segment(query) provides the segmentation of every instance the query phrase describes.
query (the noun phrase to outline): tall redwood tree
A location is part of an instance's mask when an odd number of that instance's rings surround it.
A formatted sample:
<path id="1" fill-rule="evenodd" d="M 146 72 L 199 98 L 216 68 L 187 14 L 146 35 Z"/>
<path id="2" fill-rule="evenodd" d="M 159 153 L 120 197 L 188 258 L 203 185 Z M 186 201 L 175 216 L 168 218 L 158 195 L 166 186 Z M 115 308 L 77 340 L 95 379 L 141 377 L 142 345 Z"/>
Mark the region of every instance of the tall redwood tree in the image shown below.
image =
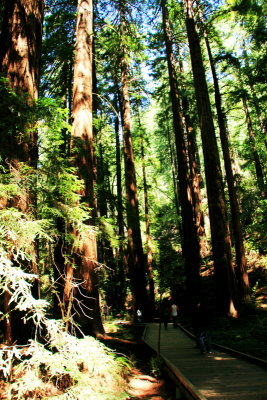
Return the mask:
<path id="1" fill-rule="evenodd" d="M 79 290 L 75 292 L 76 309 L 79 315 L 78 320 L 84 333 L 91 334 L 103 333 L 104 331 L 100 315 L 97 268 L 97 257 L 96 234 L 92 226 L 95 222 L 95 213 L 96 209 L 95 200 L 95 189 L 94 191 L 96 169 L 94 151 L 93 124 L 92 120 L 93 110 L 92 98 L 93 88 L 93 0 L 78 0 L 77 11 L 76 40 L 74 67 L 73 94 L 73 101 L 72 116 L 73 120 L 71 136 L 72 140 L 72 147 L 71 152 L 78 170 L 79 176 L 83 183 L 83 188 L 80 193 L 81 197 L 81 201 L 91 209 L 91 213 L 88 217 L 88 228 L 87 232 L 80 232 L 75 228 L 73 234 L 80 238 L 80 246 L 74 257 L 75 263 L 78 267 L 75 273 L 75 277 L 79 278 L 81 284 Z M 66 303 L 72 302 L 73 272 L 73 266 L 67 265 L 66 276 L 67 278 L 64 293 L 64 299 Z"/>
<path id="2" fill-rule="evenodd" d="M 231 249 L 231 245 L 230 232 L 227 219 L 227 214 L 219 155 L 209 96 L 201 50 L 200 41 L 194 16 L 193 0 L 183 0 L 187 33 L 193 74 L 195 91 L 197 103 L 200 128 L 201 132 L 207 190 L 210 221 L 212 246 L 214 263 L 217 292 L 217 307 L 219 312 L 224 315 L 231 314 L 236 315 L 236 291 Z"/>
<path id="3" fill-rule="evenodd" d="M 249 286 L 249 280 L 247 271 L 247 267 L 244 244 L 242 234 L 242 229 L 240 219 L 240 210 L 234 178 L 230 153 L 226 118 L 223 109 L 222 99 L 219 82 L 213 57 L 207 30 L 202 16 L 203 30 L 214 84 L 215 102 L 222 149 L 228 189 L 231 212 L 233 234 L 236 258 L 236 266 L 235 270 L 237 279 L 239 302 L 246 303 L 250 301 Z"/>
<path id="4" fill-rule="evenodd" d="M 121 78 L 121 100 L 122 112 L 123 144 L 125 171 L 126 201 L 127 226 L 128 240 L 128 265 L 131 285 L 133 298 L 133 311 L 135 316 L 137 309 L 141 309 L 144 313 L 144 317 L 148 318 L 148 296 L 146 288 L 147 282 L 146 283 L 145 263 L 142 244 L 138 203 L 137 188 L 135 166 L 131 130 L 131 120 L 129 90 L 129 65 L 126 45 L 127 39 L 127 20 L 126 16 L 127 4 L 127 0 L 119 0 L 120 29 L 120 56 Z"/>
<path id="5" fill-rule="evenodd" d="M 174 55 L 172 47 L 171 29 L 169 21 L 168 11 L 166 5 L 166 0 L 162 0 L 161 4 L 162 8 L 163 25 L 167 59 L 169 76 L 174 131 L 178 166 L 179 196 L 182 220 L 182 248 L 185 261 L 185 267 L 187 280 L 188 298 L 192 304 L 200 300 L 200 277 L 199 273 L 200 263 L 200 251 L 193 209 L 192 190 L 189 179 L 187 152 L 184 137 L 184 133 L 183 116 L 181 106 L 180 94 L 179 94 Z"/>
<path id="6" fill-rule="evenodd" d="M 25 100 L 30 107 L 33 101 L 38 98 L 38 90 L 40 74 L 40 56 L 42 36 L 42 25 L 44 9 L 44 0 L 6 0 L 5 3 L 0 41 L 0 72 L 8 79 L 8 83 L 15 92 L 20 95 L 25 95 Z M 0 152 L 5 168 L 10 168 L 20 169 L 21 163 L 25 163 L 29 166 L 36 167 L 37 163 L 37 135 L 36 130 L 31 130 L 32 133 L 28 135 L 13 131 L 10 136 L 3 131 L 0 132 Z M 5 341 L 9 344 L 13 341 L 9 299 L 10 300 L 9 292 L 5 292 L 4 298 L 5 328 Z M 16 207 L 23 212 L 29 212 L 31 204 L 35 202 L 32 193 L 27 193 L 26 197 L 22 199 L 18 196 L 14 196 L 5 206 Z M 37 272 L 35 263 L 31 262 L 28 267 L 35 272 Z M 32 254 L 32 260 L 34 261 L 36 254 Z"/>

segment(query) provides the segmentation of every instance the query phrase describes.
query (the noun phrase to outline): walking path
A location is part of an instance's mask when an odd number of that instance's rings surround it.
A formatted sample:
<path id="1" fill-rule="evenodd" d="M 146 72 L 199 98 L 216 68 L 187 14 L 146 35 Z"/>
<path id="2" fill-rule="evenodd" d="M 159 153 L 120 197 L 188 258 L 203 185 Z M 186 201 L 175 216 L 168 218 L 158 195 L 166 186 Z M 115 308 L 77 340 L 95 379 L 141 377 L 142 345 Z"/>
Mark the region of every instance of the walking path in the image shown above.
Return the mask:
<path id="1" fill-rule="evenodd" d="M 199 349 L 196 348 L 195 341 L 178 328 L 174 328 L 170 323 L 166 330 L 161 325 L 160 336 L 159 333 L 159 324 L 148 324 L 144 336 L 144 342 L 146 343 L 156 351 L 158 351 L 159 335 L 160 337 L 160 354 L 167 362 L 171 368 L 176 370 L 177 373 L 188 380 L 190 385 L 195 388 L 200 400 L 208 399 L 215 400 L 267 400 L 267 369 L 237 358 L 231 355 L 215 350 L 214 354 L 209 354 L 201 355 Z"/>

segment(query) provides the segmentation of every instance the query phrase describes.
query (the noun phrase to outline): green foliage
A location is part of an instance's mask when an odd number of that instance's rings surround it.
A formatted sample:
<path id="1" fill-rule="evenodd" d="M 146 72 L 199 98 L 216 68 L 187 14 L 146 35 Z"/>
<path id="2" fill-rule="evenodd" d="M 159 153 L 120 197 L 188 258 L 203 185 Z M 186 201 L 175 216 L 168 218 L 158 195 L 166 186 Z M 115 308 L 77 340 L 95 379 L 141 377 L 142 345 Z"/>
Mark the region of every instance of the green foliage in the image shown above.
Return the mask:
<path id="1" fill-rule="evenodd" d="M 38 171 L 38 182 L 39 206 L 42 217 L 55 219 L 59 217 L 65 218 L 69 222 L 79 224 L 79 222 L 88 218 L 87 211 L 83 206 L 78 206 L 80 198 L 79 192 L 82 187 L 81 181 L 77 178 L 76 169 L 70 165 L 68 158 L 66 156 L 66 146 L 68 146 L 66 137 L 70 129 L 70 125 L 66 122 L 67 118 L 67 110 L 61 108 L 58 103 L 48 99 L 43 99 L 40 103 L 40 110 L 42 119 L 39 125 L 40 157 L 39 160 L 40 167 Z"/>
<path id="2" fill-rule="evenodd" d="M 214 343 L 220 344 L 234 349 L 241 352 L 249 354 L 261 359 L 267 360 L 266 343 L 266 335 L 265 335 L 267 324 L 267 319 L 264 311 L 257 311 L 251 308 L 249 316 L 241 317 L 238 319 L 221 319 L 216 320 L 212 329 L 212 335 Z"/>
<path id="3" fill-rule="evenodd" d="M 26 142 L 25 137 L 28 136 L 31 131 L 30 128 L 35 126 L 36 118 L 36 107 L 32 101 L 28 102 L 29 98 L 27 94 L 19 94 L 14 91 L 10 86 L 8 80 L 4 77 L 0 75 L 0 105 L 1 103 L 0 112 L 0 130 L 1 134 L 10 139 L 12 134 L 19 138 L 23 137 Z M 1 148 L 1 152 L 5 151 Z"/>
<path id="4" fill-rule="evenodd" d="M 32 319 L 36 328 L 36 332 L 46 332 L 45 345 L 39 343 L 35 340 L 31 341 L 26 351 L 22 352 L 18 346 L 1 347 L 0 370 L 6 379 L 12 374 L 13 380 L 8 387 L 8 398 L 21 399 L 26 397 L 37 398 L 41 395 L 44 399 L 48 395 L 59 394 L 63 392 L 62 398 L 83 399 L 111 399 L 117 392 L 121 399 L 126 398 L 125 391 L 125 383 L 122 376 L 129 370 L 129 364 L 123 357 L 119 357 L 93 338 L 89 337 L 78 339 L 65 332 L 62 322 L 48 319 L 46 315 L 47 302 L 43 300 L 36 300 L 31 293 L 31 282 L 36 276 L 22 272 L 21 268 L 15 268 L 8 259 L 1 255 L 0 262 L 0 294 L 9 289 L 11 296 L 11 301 L 15 309 L 26 312 L 25 320 Z M 17 360 L 16 365 L 13 363 Z"/>
<path id="5" fill-rule="evenodd" d="M 151 357 L 149 360 L 149 368 L 151 373 L 154 377 L 158 379 L 161 378 L 163 370 L 163 364 L 164 366 L 163 360 L 159 357 Z"/>
<path id="6" fill-rule="evenodd" d="M 70 101 L 73 69 L 75 30 L 76 18 L 75 14 L 77 6 L 76 2 L 72 1 L 53 1 L 47 0 L 46 5 L 48 11 L 45 16 L 44 25 L 44 31 L 42 49 L 42 63 L 41 94 L 57 97 L 65 98 L 66 102 Z"/>
<path id="7" fill-rule="evenodd" d="M 8 208 L 0 211 L 0 244 L 2 251 L 16 259 L 20 257 L 30 260 L 30 254 L 32 254 L 34 241 L 38 238 L 44 238 L 49 241 L 50 239 L 46 232 L 49 228 L 49 220 L 34 220 L 30 219 L 28 214 L 21 212 L 14 208 Z"/>
<path id="8" fill-rule="evenodd" d="M 98 219 L 99 227 L 98 225 L 100 235 L 103 240 L 107 240 L 110 244 L 112 248 L 118 248 L 119 244 L 119 240 L 117 236 L 116 235 L 114 227 L 114 223 L 112 219 L 104 218 L 106 217 L 102 217 Z"/>
<path id="9" fill-rule="evenodd" d="M 19 364 L 15 371 L 15 375 L 20 378 L 10 388 L 15 395 L 13 399 L 19 399 L 32 392 L 37 394 L 42 393 L 44 398 L 48 395 L 57 393 L 56 398 L 88 399 L 112 399 L 117 391 L 121 399 L 126 398 L 125 388 L 125 384 L 122 379 L 122 372 L 126 365 L 118 356 L 118 358 L 103 345 L 93 338 L 88 337 L 83 339 L 79 339 L 66 335 L 66 337 L 60 339 L 60 343 L 53 341 L 53 351 L 47 349 L 42 345 L 35 343 L 29 348 L 28 353 L 32 356 Z M 59 396 L 63 391 L 64 395 Z"/>
<path id="10" fill-rule="evenodd" d="M 72 254 L 68 255 L 68 260 L 73 264 L 73 254 L 80 245 L 84 239 L 83 235 L 94 227 L 88 227 L 88 219 L 89 211 L 87 207 L 81 203 L 79 193 L 82 187 L 82 182 L 78 179 L 76 170 L 71 164 L 71 160 L 66 156 L 69 145 L 69 138 L 70 126 L 67 122 L 67 110 L 63 109 L 59 101 L 48 99 L 42 99 L 37 102 L 32 103 L 32 107 L 27 108 L 21 122 L 24 127 L 24 131 L 17 123 L 17 119 L 3 120 L 2 131 L 9 130 L 11 135 L 18 130 L 20 135 L 27 135 L 29 131 L 29 126 L 34 126 L 35 131 L 38 130 L 39 157 L 37 169 L 32 168 L 21 162 L 18 167 L 10 166 L 9 171 L 2 166 L 0 177 L 0 251 L 12 260 L 14 265 L 29 271 L 34 267 L 34 270 L 52 277 L 54 265 L 53 252 L 58 240 L 61 236 L 69 246 L 69 250 Z M 13 104 L 12 113 L 16 116 L 21 114 L 21 103 L 25 102 L 25 98 L 15 94 L 11 89 L 6 92 L 6 104 Z M 67 229 L 63 232 L 58 232 L 58 223 L 59 219 L 67 227 L 77 227 L 80 236 L 73 235 L 71 229 Z M 36 257 L 36 247 L 37 241 L 39 250 L 38 259 Z M 48 298 L 51 302 L 50 294 Z"/>

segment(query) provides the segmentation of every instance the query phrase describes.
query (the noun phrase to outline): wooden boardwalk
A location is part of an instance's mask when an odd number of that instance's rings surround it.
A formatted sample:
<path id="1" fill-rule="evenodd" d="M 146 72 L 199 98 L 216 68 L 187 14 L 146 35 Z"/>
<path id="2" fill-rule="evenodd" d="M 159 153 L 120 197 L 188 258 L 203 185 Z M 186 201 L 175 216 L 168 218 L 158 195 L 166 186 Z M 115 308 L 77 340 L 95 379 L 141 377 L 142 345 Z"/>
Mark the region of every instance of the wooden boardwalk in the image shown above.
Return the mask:
<path id="1" fill-rule="evenodd" d="M 174 328 L 170 323 L 166 331 L 162 325 L 160 333 L 160 355 L 182 376 L 186 378 L 199 395 L 197 398 L 202 400 L 206 399 L 217 400 L 267 400 L 267 369 L 253 364 L 217 350 L 212 354 L 201 355 L 199 349 L 196 348 L 195 341 L 178 328 Z M 157 352 L 158 350 L 159 324 L 148 324 L 145 331 L 144 337 L 144 341 Z"/>

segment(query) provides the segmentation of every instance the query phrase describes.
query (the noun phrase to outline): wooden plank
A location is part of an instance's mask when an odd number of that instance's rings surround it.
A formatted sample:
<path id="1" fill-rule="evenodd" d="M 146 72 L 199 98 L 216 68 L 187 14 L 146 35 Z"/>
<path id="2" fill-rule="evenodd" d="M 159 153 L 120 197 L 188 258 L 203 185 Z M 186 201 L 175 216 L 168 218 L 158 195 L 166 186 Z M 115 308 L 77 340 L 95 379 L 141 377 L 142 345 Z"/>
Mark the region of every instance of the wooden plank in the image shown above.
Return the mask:
<path id="1" fill-rule="evenodd" d="M 192 390 L 196 389 L 197 395 L 212 400 L 218 399 L 233 400 L 267 400 L 267 370 L 260 366 L 251 364 L 232 355 L 218 351 L 211 355 L 201 355 L 195 347 L 195 342 L 183 332 L 179 330 L 161 330 L 161 338 L 160 353 L 171 366 L 174 371 L 177 367 L 177 373 L 186 381 L 190 383 Z M 149 345 L 158 350 L 158 325 L 149 325 L 145 339 Z"/>

